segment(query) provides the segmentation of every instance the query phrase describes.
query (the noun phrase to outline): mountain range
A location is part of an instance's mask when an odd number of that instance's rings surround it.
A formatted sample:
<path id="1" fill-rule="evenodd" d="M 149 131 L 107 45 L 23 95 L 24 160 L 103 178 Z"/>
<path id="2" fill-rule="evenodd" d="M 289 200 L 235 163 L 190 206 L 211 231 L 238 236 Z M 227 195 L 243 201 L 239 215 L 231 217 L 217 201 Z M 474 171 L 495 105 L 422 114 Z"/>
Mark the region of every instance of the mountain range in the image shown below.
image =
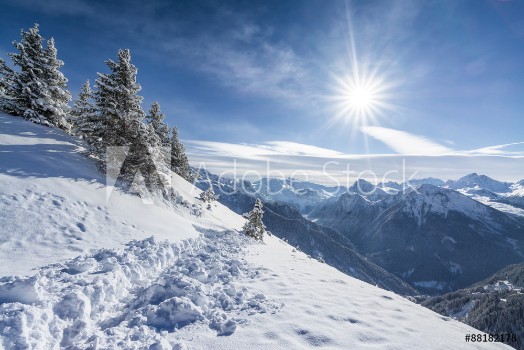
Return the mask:
<path id="1" fill-rule="evenodd" d="M 290 239 L 292 230 L 274 229 L 280 225 L 297 228 L 292 240 L 313 256 L 321 256 L 328 263 L 348 273 L 347 265 L 353 265 L 354 257 L 359 255 L 359 261 L 366 261 L 368 270 L 375 271 L 377 265 L 422 293 L 440 294 L 466 287 L 486 277 L 507 265 L 524 261 L 524 220 L 517 207 L 509 203 L 524 199 L 523 181 L 515 183 L 501 182 L 473 172 L 455 181 L 430 178 L 415 180 L 402 184 L 390 182 L 376 186 L 361 178 L 348 188 L 338 189 L 294 179 L 263 179 L 257 182 L 244 184 L 244 192 L 238 191 L 233 195 L 222 195 L 220 201 L 233 210 L 240 213 L 248 210 L 255 197 L 262 198 L 269 212 L 266 224 L 281 238 Z M 335 241 L 351 250 L 352 254 L 345 253 L 332 248 L 328 241 Z M 231 180 L 223 180 L 220 185 L 215 177 L 214 187 L 218 190 L 224 186 L 231 185 Z M 396 283 L 387 288 L 399 292 L 403 287 Z M 301 222 L 301 225 L 286 225 L 286 221 Z M 490 194 L 489 201 L 480 196 Z M 203 180 L 201 187 L 209 186 Z"/>
<path id="2" fill-rule="evenodd" d="M 422 184 L 415 190 L 381 198 L 376 194 L 372 200 L 358 193 L 346 193 L 339 197 L 337 201 L 325 204 L 313 212 L 308 217 L 318 223 L 332 228 L 348 237 L 358 250 L 380 266 L 409 282 L 413 286 L 428 293 L 438 293 L 464 287 L 485 277 L 503 267 L 523 260 L 524 227 L 521 222 L 511 216 L 472 199 L 456 191 L 427 184 Z"/>
<path id="3" fill-rule="evenodd" d="M 272 233 L 313 258 L 320 260 L 353 277 L 402 295 L 411 295 L 418 294 L 418 291 L 398 277 L 372 262 L 356 251 L 354 246 L 349 239 L 337 231 L 308 220 L 293 206 L 279 202 L 265 201 L 263 222 Z M 243 186 L 233 187 L 233 183 L 228 179 L 222 179 L 201 169 L 197 186 L 202 189 L 207 189 L 211 185 L 216 193 L 220 193 L 218 201 L 237 213 L 241 214 L 249 211 L 253 208 L 256 198 L 244 191 L 235 191 Z M 245 184 L 244 188 L 249 188 L 249 184 Z M 272 183 L 281 184 L 276 181 Z"/>

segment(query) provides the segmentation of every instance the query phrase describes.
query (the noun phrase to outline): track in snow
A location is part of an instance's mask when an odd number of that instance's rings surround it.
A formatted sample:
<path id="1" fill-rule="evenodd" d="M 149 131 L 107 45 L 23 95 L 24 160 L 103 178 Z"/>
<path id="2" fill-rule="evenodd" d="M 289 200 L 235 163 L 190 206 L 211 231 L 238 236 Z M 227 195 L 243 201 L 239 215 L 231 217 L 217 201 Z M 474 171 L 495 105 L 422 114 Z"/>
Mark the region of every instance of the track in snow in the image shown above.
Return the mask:
<path id="1" fill-rule="evenodd" d="M 266 299 L 265 295 L 235 285 L 236 280 L 257 278 L 260 270 L 247 264 L 243 257 L 242 250 L 251 240 L 236 232 L 201 230 L 201 237 L 176 243 L 160 242 L 152 237 L 141 241 L 131 241 L 123 251 L 104 249 L 90 255 L 78 257 L 65 263 L 47 266 L 31 277 L 10 276 L 0 279 L 0 334 L 5 349 L 103 348 L 158 349 L 184 348 L 184 342 L 170 344 L 163 335 L 198 322 L 206 324 L 220 335 L 231 335 L 239 324 L 246 322 L 249 315 L 276 311 L 282 306 Z"/>

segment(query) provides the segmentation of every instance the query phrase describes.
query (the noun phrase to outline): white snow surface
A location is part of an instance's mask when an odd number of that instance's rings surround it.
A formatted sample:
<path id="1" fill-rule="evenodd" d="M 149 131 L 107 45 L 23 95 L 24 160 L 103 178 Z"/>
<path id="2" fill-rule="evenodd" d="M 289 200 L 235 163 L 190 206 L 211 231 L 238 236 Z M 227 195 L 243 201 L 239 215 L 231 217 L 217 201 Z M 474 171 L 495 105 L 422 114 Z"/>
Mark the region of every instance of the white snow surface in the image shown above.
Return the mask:
<path id="1" fill-rule="evenodd" d="M 187 202 L 186 206 L 174 206 L 163 203 L 156 205 L 145 205 L 140 198 L 124 194 L 114 189 L 106 201 L 108 189 L 105 185 L 105 177 L 98 173 L 94 162 L 85 158 L 81 153 L 83 144 L 58 130 L 30 123 L 17 118 L 0 113 L 0 275 L 19 274 L 29 274 L 33 268 L 54 262 L 58 262 L 100 248 L 117 248 L 131 240 L 147 238 L 153 234 L 159 238 L 174 241 L 196 237 L 200 234 L 195 229 L 195 211 L 199 211 L 200 201 L 196 198 L 202 192 L 173 173 L 172 181 L 175 191 Z M 205 211 L 198 221 L 199 226 L 214 229 L 227 229 L 240 228 L 245 220 L 224 207 L 217 205 L 213 211 Z"/>
<path id="2" fill-rule="evenodd" d="M 520 180 L 520 181 L 510 186 L 511 193 L 510 194 L 510 195 L 524 197 L 524 180 Z"/>
<path id="3" fill-rule="evenodd" d="M 114 191 L 107 202 L 105 180 L 97 173 L 94 163 L 81 155 L 82 143 L 58 131 L 0 114 L 0 276 L 0 327 L 0 349 L 302 349 L 319 347 L 329 349 L 511 349 L 505 345 L 465 343 L 464 338 L 467 333 L 482 333 L 466 325 L 435 313 L 394 294 L 350 277 L 297 251 L 274 236 L 266 236 L 263 244 L 257 243 L 238 232 L 245 220 L 218 203 L 205 210 L 196 198 L 200 192 L 178 177 L 174 177 L 178 204 L 159 203 L 146 205 L 137 197 Z"/>
<path id="4" fill-rule="evenodd" d="M 515 215 L 524 217 L 524 209 L 519 208 L 509 204 L 497 202 L 492 200 L 492 198 L 484 196 L 474 195 L 467 193 L 460 192 L 468 196 L 476 201 L 491 207 L 500 211 Z M 520 194 L 519 197 L 524 197 L 524 194 Z"/>

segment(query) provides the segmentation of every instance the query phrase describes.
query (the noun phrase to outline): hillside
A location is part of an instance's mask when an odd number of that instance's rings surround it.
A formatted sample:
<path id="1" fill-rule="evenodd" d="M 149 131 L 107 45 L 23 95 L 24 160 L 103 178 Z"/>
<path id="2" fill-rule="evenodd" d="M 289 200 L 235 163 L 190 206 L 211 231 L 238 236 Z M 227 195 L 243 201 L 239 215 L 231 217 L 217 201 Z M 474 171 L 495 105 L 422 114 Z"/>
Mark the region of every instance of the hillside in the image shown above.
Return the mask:
<path id="1" fill-rule="evenodd" d="M 367 259 L 356 251 L 351 241 L 337 231 L 317 224 L 302 217 L 298 210 L 285 204 L 274 202 L 265 203 L 264 225 L 276 236 L 305 253 L 334 267 L 348 275 L 369 283 L 394 292 L 401 295 L 414 295 L 420 293 L 407 283 Z M 224 205 L 239 214 L 247 212 L 253 207 L 256 198 L 240 193 L 230 195 L 223 195 L 218 199 Z"/>
<path id="2" fill-rule="evenodd" d="M 506 267 L 484 280 L 464 289 L 441 296 L 428 299 L 421 304 L 441 314 L 464 322 L 490 334 L 511 332 L 518 336 L 517 342 L 507 342 L 518 349 L 524 349 L 524 295 L 522 291 L 524 287 L 524 264 L 514 264 Z"/>
<path id="3" fill-rule="evenodd" d="M 197 237 L 199 233 L 195 230 L 193 210 L 198 210 L 199 201 L 195 198 L 201 192 L 174 174 L 172 179 L 175 190 L 186 201 L 185 205 L 173 207 L 165 203 L 157 205 L 145 205 L 140 198 L 123 194 L 118 189 L 105 186 L 106 179 L 97 170 L 94 162 L 87 159 L 82 155 L 83 145 L 78 139 L 69 137 L 59 130 L 35 125 L 0 113 L 0 213 L 0 271 L 1 275 L 30 273 L 32 268 L 74 257 L 98 248 L 119 248 L 132 239 L 148 238 L 153 233 L 161 239 L 178 240 Z M 199 219 L 199 226 L 210 228 L 240 228 L 243 220 L 222 206 Z"/>
<path id="4" fill-rule="evenodd" d="M 500 344 L 464 343 L 465 334 L 479 332 L 470 327 L 437 314 L 396 295 L 348 276 L 299 252 L 275 236 L 266 237 L 264 244 L 255 243 L 238 232 L 245 220 L 217 202 L 207 209 L 195 198 L 199 191 L 178 177 L 173 178 L 173 203 L 143 203 L 142 199 L 114 190 L 106 202 L 108 188 L 91 161 L 82 156 L 82 143 L 58 131 L 29 123 L 18 118 L 0 115 L 0 254 L 2 266 L 0 284 L 0 343 L 4 349 L 55 349 L 64 348 L 87 349 L 230 349 L 302 349 L 322 346 L 333 349 L 394 349 L 486 349 L 507 348 Z"/>

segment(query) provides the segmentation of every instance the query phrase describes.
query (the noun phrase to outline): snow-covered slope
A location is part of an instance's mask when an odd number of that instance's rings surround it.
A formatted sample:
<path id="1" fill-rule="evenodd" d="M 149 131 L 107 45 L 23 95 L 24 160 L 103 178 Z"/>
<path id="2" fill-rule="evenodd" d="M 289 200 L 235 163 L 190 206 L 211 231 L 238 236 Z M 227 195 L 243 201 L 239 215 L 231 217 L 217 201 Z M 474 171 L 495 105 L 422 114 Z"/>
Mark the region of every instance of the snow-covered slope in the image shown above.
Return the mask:
<path id="1" fill-rule="evenodd" d="M 439 313 L 459 320 L 491 334 L 502 333 L 514 333 L 518 338 L 506 342 L 520 350 L 524 349 L 524 306 L 524 264 L 517 264 L 508 266 L 486 279 L 464 289 L 425 300 L 422 304 Z"/>
<path id="2" fill-rule="evenodd" d="M 478 332 L 468 326 L 441 316 L 396 295 L 352 278 L 299 252 L 275 237 L 266 237 L 265 244 L 257 244 L 236 231 L 244 220 L 218 203 L 205 210 L 194 197 L 199 192 L 177 177 L 174 182 L 179 204 L 143 204 L 139 198 L 114 192 L 106 203 L 106 186 L 91 162 L 78 153 L 81 144 L 58 131 L 29 123 L 13 117 L 0 115 L 0 256 L 3 276 L 0 280 L 0 347 L 7 349 L 254 349 L 308 348 L 357 349 L 486 349 L 507 348 L 499 344 L 464 343 L 465 334 Z M 49 263 L 53 263 L 34 272 L 29 269 Z M 14 273 L 32 276 L 6 276 Z"/>
<path id="3" fill-rule="evenodd" d="M 152 233 L 161 239 L 179 240 L 199 236 L 195 228 L 193 211 L 199 210 L 197 196 L 201 192 L 176 175 L 173 175 L 173 187 L 188 203 L 171 209 L 166 205 L 145 205 L 140 198 L 120 193 L 117 189 L 112 192 L 105 185 L 105 178 L 99 174 L 94 163 L 81 154 L 82 144 L 74 138 L 69 137 L 59 130 L 33 124 L 4 114 L 0 115 L 0 274 L 28 274 L 32 268 L 76 256 L 98 248 L 116 248 L 133 239 L 150 237 Z M 243 220 L 220 205 L 211 213 L 206 213 L 199 221 L 200 226 L 212 228 L 240 228 Z"/>
<path id="4" fill-rule="evenodd" d="M 353 244 L 344 236 L 335 230 L 319 225 L 304 218 L 297 209 L 286 204 L 270 201 L 264 203 L 264 212 L 263 221 L 267 228 L 276 236 L 309 255 L 322 260 L 326 263 L 351 276 L 366 282 L 402 295 L 414 295 L 419 293 L 399 278 L 373 263 L 356 251 Z M 212 184 L 215 193 L 221 193 L 218 201 L 237 213 L 242 214 L 250 211 L 255 204 L 255 197 L 247 191 L 243 194 L 238 187 L 235 189 L 233 180 L 220 179 L 215 175 L 201 171 L 202 179 L 195 184 L 204 191 Z"/>

